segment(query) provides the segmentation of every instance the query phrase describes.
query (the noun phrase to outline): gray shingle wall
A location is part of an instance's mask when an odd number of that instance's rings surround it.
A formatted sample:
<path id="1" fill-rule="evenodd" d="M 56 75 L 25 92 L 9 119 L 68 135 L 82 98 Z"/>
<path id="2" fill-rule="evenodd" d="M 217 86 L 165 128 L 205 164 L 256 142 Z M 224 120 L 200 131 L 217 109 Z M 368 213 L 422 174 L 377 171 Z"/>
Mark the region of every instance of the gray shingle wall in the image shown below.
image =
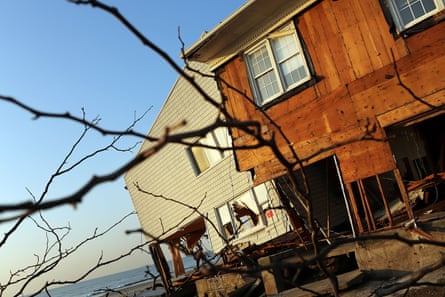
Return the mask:
<path id="1" fill-rule="evenodd" d="M 160 236 L 167 232 L 176 230 L 178 226 L 183 224 L 198 216 L 191 209 L 177 203 L 138 191 L 134 184 L 136 183 L 144 190 L 156 195 L 161 195 L 181 202 L 191 206 L 196 207 L 202 202 L 199 210 L 204 214 L 217 226 L 214 208 L 219 206 L 249 189 L 252 185 L 249 174 L 236 171 L 233 157 L 231 153 L 214 166 L 196 176 L 186 152 L 186 147 L 178 144 L 170 144 L 140 165 L 127 172 L 125 180 L 139 218 L 142 228 L 153 236 Z M 203 101 L 202 97 L 183 79 L 179 78 L 172 89 L 149 133 L 150 136 L 161 136 L 164 132 L 165 127 L 173 125 L 184 119 L 188 122 L 186 126 L 173 132 L 177 133 L 201 128 L 212 122 L 217 115 L 217 110 L 209 104 Z M 270 224 L 259 232 L 238 240 L 245 241 L 252 240 L 257 243 L 270 239 L 286 231 L 287 219 L 278 212 L 273 221 L 269 219 Z M 213 80 L 208 78 L 197 77 L 196 82 L 214 98 L 219 98 L 218 91 Z M 213 249 L 218 252 L 223 246 L 223 242 L 210 223 L 206 223 Z M 142 144 L 140 151 L 149 148 L 152 144 L 147 141 Z M 207 70 L 203 64 L 192 64 L 202 70 Z"/>

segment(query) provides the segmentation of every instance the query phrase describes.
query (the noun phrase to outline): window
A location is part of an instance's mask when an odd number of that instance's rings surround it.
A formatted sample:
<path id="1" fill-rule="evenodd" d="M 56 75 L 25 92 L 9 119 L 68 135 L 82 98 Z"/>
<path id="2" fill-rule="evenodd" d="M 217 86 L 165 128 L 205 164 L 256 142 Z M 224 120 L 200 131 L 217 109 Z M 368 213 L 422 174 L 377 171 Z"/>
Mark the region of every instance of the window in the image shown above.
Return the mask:
<path id="1" fill-rule="evenodd" d="M 222 152 L 216 149 L 212 149 L 198 146 L 192 146 L 187 148 L 187 153 L 189 158 L 191 162 L 196 175 L 197 175 L 206 170 L 212 166 L 216 164 L 223 158 L 227 155 L 227 151 Z M 228 130 L 224 128 L 218 128 L 206 134 L 206 137 L 202 138 L 198 141 L 199 143 L 214 147 L 221 147 L 226 148 L 231 147 L 231 139 L 228 134 Z"/>
<path id="2" fill-rule="evenodd" d="M 302 84 L 310 79 L 310 72 L 298 37 L 295 29 L 292 24 L 289 24 L 279 30 L 271 34 L 264 40 L 245 53 L 248 67 L 250 80 L 253 89 L 255 100 L 259 106 L 274 99 L 285 92 Z"/>
<path id="3" fill-rule="evenodd" d="M 264 226 L 265 222 L 263 210 L 267 207 L 270 199 L 264 184 L 256 187 L 242 194 L 233 200 L 228 202 L 217 208 L 215 210 L 220 226 L 222 232 L 227 238 L 236 237 L 241 237 L 249 233 L 253 230 L 259 227 Z"/>
<path id="4" fill-rule="evenodd" d="M 445 8 L 444 0 L 389 0 L 390 8 L 392 14 L 396 25 L 399 32 L 400 32 L 416 24 L 441 10 Z"/>

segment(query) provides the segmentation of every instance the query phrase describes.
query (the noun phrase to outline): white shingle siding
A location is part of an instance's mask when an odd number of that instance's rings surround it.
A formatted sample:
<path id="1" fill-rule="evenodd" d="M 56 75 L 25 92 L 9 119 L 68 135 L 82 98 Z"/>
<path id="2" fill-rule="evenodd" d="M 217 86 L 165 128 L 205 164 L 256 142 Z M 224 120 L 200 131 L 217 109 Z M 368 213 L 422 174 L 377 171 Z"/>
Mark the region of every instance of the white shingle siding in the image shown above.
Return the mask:
<path id="1" fill-rule="evenodd" d="M 194 211 L 179 204 L 139 192 L 134 185 L 136 183 L 146 191 L 180 201 L 194 207 L 198 205 L 205 196 L 204 201 L 199 210 L 206 215 L 218 227 L 214 209 L 249 189 L 252 185 L 249 173 L 236 171 L 232 152 L 217 164 L 196 176 L 186 152 L 186 147 L 178 144 L 168 144 L 167 146 L 138 166 L 130 170 L 125 177 L 126 183 L 143 229 L 155 237 L 162 236 L 164 232 L 170 229 L 175 231 L 179 223 L 184 224 L 193 218 L 181 221 Z M 183 78 L 179 78 L 176 82 L 153 125 L 148 135 L 160 137 L 164 132 L 165 127 L 173 125 L 184 119 L 188 122 L 186 127 L 173 131 L 177 133 L 202 128 L 214 121 L 217 115 L 217 110 L 203 99 Z M 273 238 L 286 231 L 287 220 L 284 214 L 276 210 L 275 223 L 270 224 L 261 231 L 239 240 L 243 241 L 252 240 L 257 244 Z M 211 97 L 220 100 L 216 84 L 211 78 L 204 78 L 196 76 L 196 81 Z M 219 251 L 223 246 L 217 232 L 207 223 L 208 233 L 214 250 Z M 199 67 L 201 71 L 208 71 L 205 65 L 193 63 L 192 67 Z M 142 145 L 140 151 L 144 150 L 152 145 L 149 141 L 145 141 Z M 279 205 L 276 196 L 272 195 L 275 205 Z M 197 214 L 191 216 L 196 219 Z"/>

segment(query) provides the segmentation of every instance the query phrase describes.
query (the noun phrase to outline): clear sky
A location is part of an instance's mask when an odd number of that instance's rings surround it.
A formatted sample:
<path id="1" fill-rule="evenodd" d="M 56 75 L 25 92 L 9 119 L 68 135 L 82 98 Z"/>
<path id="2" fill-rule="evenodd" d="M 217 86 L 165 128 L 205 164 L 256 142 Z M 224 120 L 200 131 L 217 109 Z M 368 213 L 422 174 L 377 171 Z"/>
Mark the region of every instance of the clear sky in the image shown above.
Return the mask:
<path id="1" fill-rule="evenodd" d="M 68 112 L 81 117 L 81 108 L 85 109 L 88 119 L 101 118 L 100 126 L 109 129 L 124 129 L 139 115 L 152 108 L 134 130 L 144 133 L 148 131 L 177 77 L 164 61 L 144 47 L 114 18 L 102 11 L 86 6 L 77 6 L 62 0 L 2 0 L 0 4 L 0 94 L 13 97 L 37 109 L 54 112 Z M 80 125 L 56 119 L 33 119 L 30 114 L 11 104 L 0 101 L 0 186 L 0 204 L 30 200 L 30 192 L 36 197 L 40 196 L 48 180 L 82 132 Z M 200 0 L 178 1 L 121 0 L 105 2 L 114 5 L 150 39 L 166 51 L 182 65 L 179 59 L 180 45 L 178 38 L 178 26 L 186 48 L 194 43 L 204 31 L 209 31 L 243 4 L 245 0 L 207 1 Z M 63 248 L 69 248 L 92 233 L 96 227 L 102 231 L 134 209 L 122 178 L 116 182 L 104 185 L 92 191 L 76 209 L 68 206 L 45 212 L 44 215 L 54 227 L 70 225 L 72 229 Z M 112 233 L 86 246 L 70 260 L 63 264 L 56 274 L 50 275 L 49 279 L 75 278 L 103 252 L 105 258 L 116 256 L 142 241 L 141 235 L 125 235 L 124 230 L 139 228 L 138 218 L 134 215 Z M 45 248 L 45 236 L 29 219 L 0 250 L 0 282 L 4 283 L 10 272 L 33 263 Z M 134 157 L 139 147 L 128 153 L 107 152 L 85 163 L 73 172 L 55 180 L 47 196 L 49 200 L 69 194 L 82 185 L 94 174 L 104 174 Z M 112 139 L 91 131 L 68 163 L 73 164 L 81 157 L 108 144 Z M 120 263 L 101 270 L 92 276 L 97 276 L 141 266 L 150 261 L 142 252 Z M 129 138 L 119 143 L 122 149 L 139 140 Z M 9 229 L 10 224 L 0 224 L 1 235 Z"/>

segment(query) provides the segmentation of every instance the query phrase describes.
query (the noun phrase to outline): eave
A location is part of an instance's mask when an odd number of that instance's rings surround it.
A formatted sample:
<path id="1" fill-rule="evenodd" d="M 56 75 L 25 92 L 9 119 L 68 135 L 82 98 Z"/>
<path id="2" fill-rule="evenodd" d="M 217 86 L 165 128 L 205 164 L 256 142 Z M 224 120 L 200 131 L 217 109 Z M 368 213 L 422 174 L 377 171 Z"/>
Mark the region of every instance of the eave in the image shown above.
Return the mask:
<path id="1" fill-rule="evenodd" d="M 188 59 L 205 63 L 209 65 L 213 70 L 224 63 L 255 42 L 259 40 L 275 29 L 287 22 L 299 13 L 314 3 L 321 0 L 296 0 L 292 1 L 284 0 L 250 0 L 222 22 L 209 32 L 205 33 L 198 41 L 186 50 L 183 56 Z"/>

